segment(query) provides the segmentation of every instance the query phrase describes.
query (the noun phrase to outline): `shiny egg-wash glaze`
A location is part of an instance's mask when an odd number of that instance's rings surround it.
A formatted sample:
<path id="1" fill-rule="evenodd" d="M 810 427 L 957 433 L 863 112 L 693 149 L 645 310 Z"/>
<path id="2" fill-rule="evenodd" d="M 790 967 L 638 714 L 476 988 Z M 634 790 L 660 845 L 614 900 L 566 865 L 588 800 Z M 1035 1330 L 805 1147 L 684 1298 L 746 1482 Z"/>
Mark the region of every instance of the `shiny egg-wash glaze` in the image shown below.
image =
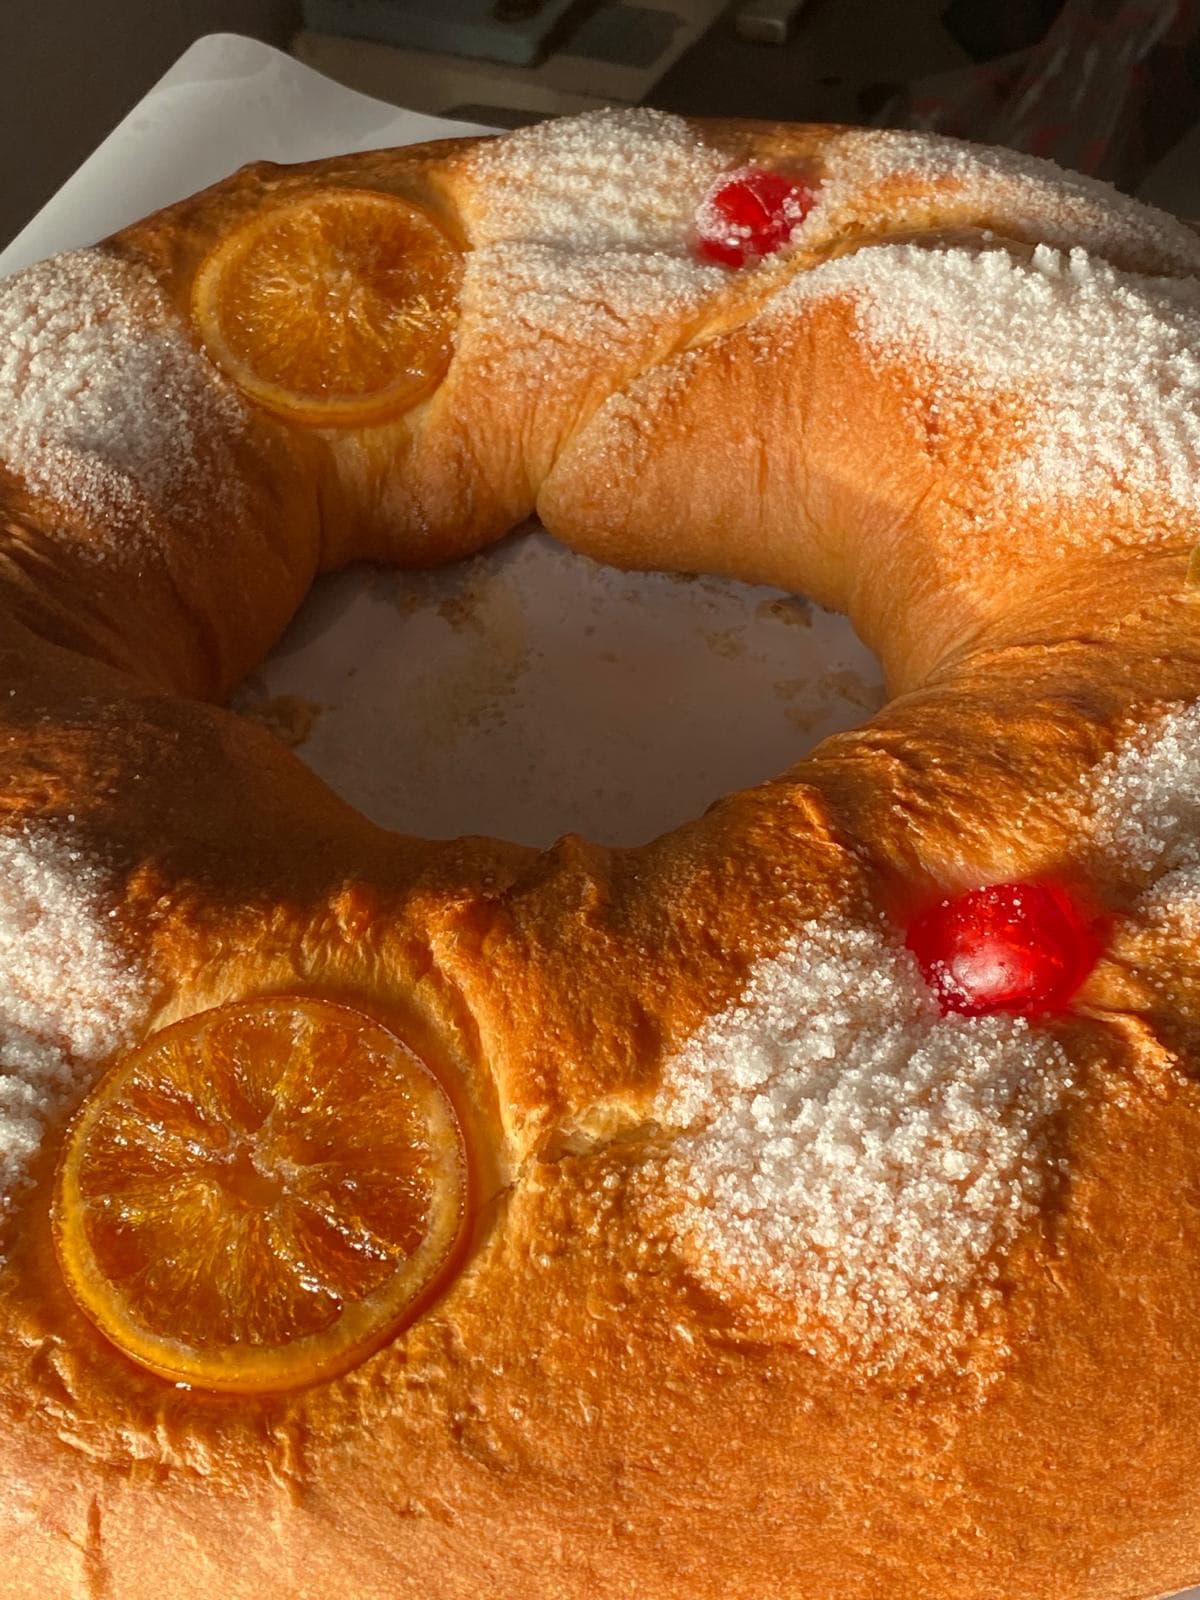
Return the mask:
<path id="1" fill-rule="evenodd" d="M 1199 242 L 1179 223 L 1041 164 L 916 136 L 768 125 L 694 124 L 636 111 L 466 142 L 245 172 L 86 251 L 0 284 L 0 797 L 7 882 L 0 941 L 14 995 L 4 1079 L 30 1092 L 2 1124 L 8 1199 L 0 1296 L 0 1543 L 7 1596 L 301 1597 L 348 1590 L 359 1600 L 930 1596 L 1142 1600 L 1200 1577 L 1196 1427 L 1200 1398 L 1200 1105 L 1192 1075 L 1195 943 L 1186 918 L 1142 915 L 1158 859 L 1139 761 L 1186 789 L 1200 662 L 1186 572 L 1195 526 Z M 215 707 L 272 645 L 317 573 L 363 557 L 416 566 L 471 553 L 534 512 L 573 548 L 623 566 L 693 568 L 792 587 L 845 610 L 883 660 L 895 699 L 869 726 L 641 850 L 605 850 L 570 837 L 543 854 L 480 838 L 437 844 L 384 833 L 350 810 L 264 733 Z M 47 1210 L 63 1120 L 108 1056 L 164 1024 L 228 1000 L 272 993 L 324 996 L 384 1021 L 429 1063 L 460 1107 L 478 1196 L 466 1254 L 438 1299 L 379 1353 L 340 1378 L 283 1396 L 221 1397 L 175 1388 L 123 1359 L 74 1308 L 55 1267 Z M 204 356 L 189 313 L 196 271 L 223 238 L 263 209 L 346 187 L 402 196 L 439 219 L 462 250 L 453 356 L 439 386 L 401 416 L 359 428 L 302 426 L 247 402 Z M 990 882 L 1050 877 L 1106 918 L 1106 950 L 1066 1012 L 1051 1019 L 940 1018 L 896 931 L 938 896 Z M 793 173 L 816 197 L 787 249 L 739 272 L 695 258 L 693 220 L 723 175 L 749 166 Z M 1139 853 L 1102 814 L 1114 795 L 1151 843 Z M 1164 714 L 1181 760 L 1154 756 Z"/>

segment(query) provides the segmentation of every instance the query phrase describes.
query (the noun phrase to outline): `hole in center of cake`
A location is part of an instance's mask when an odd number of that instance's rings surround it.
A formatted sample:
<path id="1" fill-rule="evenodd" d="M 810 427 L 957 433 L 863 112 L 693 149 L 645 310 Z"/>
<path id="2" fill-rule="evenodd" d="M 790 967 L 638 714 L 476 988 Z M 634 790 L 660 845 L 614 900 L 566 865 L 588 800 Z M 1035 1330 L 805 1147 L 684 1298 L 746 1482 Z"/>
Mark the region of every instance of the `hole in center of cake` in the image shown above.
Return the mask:
<path id="1" fill-rule="evenodd" d="M 884 701 L 880 665 L 842 618 L 792 594 L 705 576 L 624 573 L 571 553 L 539 531 L 507 540 L 467 561 L 422 573 L 359 567 L 320 582 L 263 668 L 240 689 L 234 708 L 266 725 L 339 794 L 379 825 L 436 839 L 479 832 L 542 848 L 569 831 L 611 845 L 636 845 L 695 816 L 719 796 L 774 777 L 829 734 L 864 722 Z"/>

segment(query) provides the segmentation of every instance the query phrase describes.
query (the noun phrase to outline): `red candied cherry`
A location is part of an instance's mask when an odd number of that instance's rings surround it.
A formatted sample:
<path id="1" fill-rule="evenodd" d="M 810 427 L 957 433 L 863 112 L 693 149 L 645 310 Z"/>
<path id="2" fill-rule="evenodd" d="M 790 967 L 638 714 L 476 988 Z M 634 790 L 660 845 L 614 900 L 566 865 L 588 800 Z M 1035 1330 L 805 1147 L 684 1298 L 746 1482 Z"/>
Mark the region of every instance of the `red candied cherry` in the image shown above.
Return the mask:
<path id="1" fill-rule="evenodd" d="M 736 269 L 753 263 L 787 245 L 795 228 L 803 221 L 815 202 L 814 192 L 804 183 L 765 169 L 749 168 L 725 182 L 710 195 L 697 212 L 695 251 L 702 259 Z"/>
<path id="2" fill-rule="evenodd" d="M 1003 883 L 975 889 L 943 901 L 915 919 L 907 930 L 906 941 L 945 1011 L 974 1015 L 1002 1011 L 1030 1016 L 1063 1009 L 1093 967 L 1101 949 L 1092 924 L 1061 887 L 1041 881 Z"/>

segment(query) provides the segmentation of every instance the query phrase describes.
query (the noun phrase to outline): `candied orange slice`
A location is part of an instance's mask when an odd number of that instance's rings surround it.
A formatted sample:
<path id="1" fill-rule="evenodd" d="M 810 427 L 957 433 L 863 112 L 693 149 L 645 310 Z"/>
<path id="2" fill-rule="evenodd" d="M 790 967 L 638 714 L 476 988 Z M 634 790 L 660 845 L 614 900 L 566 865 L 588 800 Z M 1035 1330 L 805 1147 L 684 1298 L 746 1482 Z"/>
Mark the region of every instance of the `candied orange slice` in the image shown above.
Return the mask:
<path id="1" fill-rule="evenodd" d="M 454 1259 L 466 1215 L 467 1163 L 460 1126 L 444 1089 L 412 1052 L 382 1025 L 342 1006 L 307 998 L 263 998 L 213 1009 L 162 1030 L 115 1064 L 91 1091 L 68 1131 L 54 1199 L 54 1238 L 66 1282 L 84 1312 L 122 1352 L 160 1376 L 200 1387 L 246 1391 L 286 1389 L 334 1375 L 368 1356 L 424 1305 Z"/>
<path id="2" fill-rule="evenodd" d="M 432 215 L 399 197 L 368 191 L 335 189 L 267 210 L 222 240 L 203 262 L 193 285 L 192 314 L 210 356 L 249 397 L 284 417 L 326 427 L 361 425 L 383 420 L 412 406 L 437 384 L 450 360 L 461 263 L 460 253 Z"/>

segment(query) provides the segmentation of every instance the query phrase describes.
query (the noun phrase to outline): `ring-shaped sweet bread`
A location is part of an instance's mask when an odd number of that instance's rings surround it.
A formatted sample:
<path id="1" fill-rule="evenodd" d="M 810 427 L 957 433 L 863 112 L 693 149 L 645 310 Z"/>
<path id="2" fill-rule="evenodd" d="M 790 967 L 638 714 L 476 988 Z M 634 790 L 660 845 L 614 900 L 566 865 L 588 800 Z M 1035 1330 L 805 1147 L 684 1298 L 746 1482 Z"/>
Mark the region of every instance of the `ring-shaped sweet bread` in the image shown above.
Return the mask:
<path id="1" fill-rule="evenodd" d="M 6 1596 L 539 1600 L 587 1596 L 1133 1600 L 1200 1578 L 1200 1273 L 1198 618 L 1189 577 L 1200 484 L 1200 243 L 1184 225 L 1042 163 L 917 135 L 681 120 L 641 110 L 299 167 L 256 166 L 109 239 L 0 283 L 0 1170 L 5 1202 L 0 1308 L 0 1559 Z M 621 566 L 709 571 L 791 587 L 845 611 L 883 661 L 893 699 L 869 725 L 642 849 L 419 841 L 368 824 L 266 734 L 218 707 L 273 643 L 317 574 L 357 559 L 421 566 L 473 552 L 532 514 L 575 549 Z"/>

